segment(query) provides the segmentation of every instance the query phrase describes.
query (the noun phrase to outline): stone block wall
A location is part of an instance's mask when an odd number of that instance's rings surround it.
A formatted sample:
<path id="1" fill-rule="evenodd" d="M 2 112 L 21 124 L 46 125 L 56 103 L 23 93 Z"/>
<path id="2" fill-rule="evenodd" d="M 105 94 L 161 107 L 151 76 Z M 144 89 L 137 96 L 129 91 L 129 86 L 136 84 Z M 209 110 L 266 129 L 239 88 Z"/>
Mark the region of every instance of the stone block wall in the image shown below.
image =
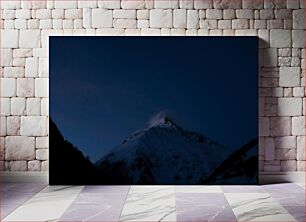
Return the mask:
<path id="1" fill-rule="evenodd" d="M 259 52 L 260 56 L 259 76 L 260 80 L 259 93 L 259 125 L 260 131 L 259 166 L 261 171 L 271 172 L 288 171 L 305 171 L 305 115 L 306 111 L 305 88 L 305 24 L 304 20 L 305 8 L 304 0 L 78 0 L 50 0 L 44 1 L 32 0 L 1 0 L 1 92 L 0 169 L 8 171 L 48 171 L 48 35 L 116 35 L 167 36 L 171 35 L 182 36 L 259 36 L 260 40 Z"/>

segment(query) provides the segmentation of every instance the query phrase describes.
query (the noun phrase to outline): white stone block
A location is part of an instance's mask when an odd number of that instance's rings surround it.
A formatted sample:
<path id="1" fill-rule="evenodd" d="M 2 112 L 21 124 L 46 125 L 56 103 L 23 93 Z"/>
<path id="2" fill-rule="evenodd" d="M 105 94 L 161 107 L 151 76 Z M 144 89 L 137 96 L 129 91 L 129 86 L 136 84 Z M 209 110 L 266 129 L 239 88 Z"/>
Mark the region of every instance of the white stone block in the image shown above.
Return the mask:
<path id="1" fill-rule="evenodd" d="M 54 8 L 64 9 L 68 9 L 77 8 L 78 4 L 77 5 L 77 0 L 71 0 L 67 1 L 65 0 L 59 1 L 61 0 L 58 0 L 54 1 Z"/>
<path id="2" fill-rule="evenodd" d="M 73 20 L 71 19 L 67 19 L 63 20 L 63 29 L 73 29 Z"/>
<path id="3" fill-rule="evenodd" d="M 270 132 L 271 136 L 287 136 L 291 135 L 291 118 L 289 117 L 271 117 L 270 120 Z"/>
<path id="4" fill-rule="evenodd" d="M 127 10 L 121 9 L 116 9 L 114 10 L 113 11 L 113 18 L 131 19 L 136 19 L 136 10 L 134 9 Z"/>
<path id="5" fill-rule="evenodd" d="M 156 28 L 148 28 L 146 29 L 141 29 L 141 36 L 160 36 L 161 34 L 161 30 Z"/>
<path id="6" fill-rule="evenodd" d="M 36 78 L 35 81 L 35 97 L 48 97 L 49 95 L 49 83 L 48 78 Z"/>
<path id="7" fill-rule="evenodd" d="M 264 7 L 264 1 L 262 0 L 242 0 L 242 8 L 247 9 L 260 9 Z"/>
<path id="8" fill-rule="evenodd" d="M 152 9 L 154 10 L 150 10 L 150 27 L 153 28 L 171 28 L 172 26 L 172 10 L 156 9 Z"/>
<path id="9" fill-rule="evenodd" d="M 36 159 L 39 160 L 48 160 L 49 158 L 49 150 L 47 149 L 37 149 L 36 152 Z"/>
<path id="10" fill-rule="evenodd" d="M 38 71 L 39 77 L 48 77 L 49 75 L 49 62 L 47 58 L 39 58 L 39 67 Z"/>
<path id="11" fill-rule="evenodd" d="M 45 149 L 49 148 L 49 137 L 36 137 L 36 148 L 39 149 Z"/>
<path id="12" fill-rule="evenodd" d="M 20 2 L 21 3 L 19 0 L 15 0 L 17 1 L 2 1 L 0 2 L 1 4 L 1 9 L 19 9 L 21 6 Z"/>
<path id="13" fill-rule="evenodd" d="M 214 8 L 219 9 L 239 9 L 243 6 L 241 6 L 241 1 L 233 0 L 215 0 L 213 1 L 214 3 Z"/>
<path id="14" fill-rule="evenodd" d="M 296 137 L 294 136 L 285 136 L 283 137 L 276 137 L 275 140 L 275 144 L 276 148 L 281 149 L 295 149 L 297 144 L 296 143 Z"/>
<path id="15" fill-rule="evenodd" d="M 121 0 L 121 7 L 124 9 L 144 9 L 145 7 L 145 1 L 143 0 Z"/>
<path id="16" fill-rule="evenodd" d="M 68 19 L 78 19 L 82 18 L 83 13 L 82 10 L 83 9 L 66 9 L 65 12 L 65 18 Z"/>
<path id="17" fill-rule="evenodd" d="M 264 49 L 264 66 L 267 67 L 277 67 L 277 49 L 275 48 L 266 48 L 268 49 Z"/>
<path id="18" fill-rule="evenodd" d="M 49 114 L 49 102 L 48 98 L 42 98 L 41 103 L 41 115 L 44 116 L 48 116 Z"/>
<path id="19" fill-rule="evenodd" d="M 298 9 L 299 7 L 300 0 L 290 0 L 288 1 L 287 2 L 287 8 L 290 9 Z"/>
<path id="20" fill-rule="evenodd" d="M 34 48 L 33 51 L 33 55 L 34 57 L 47 58 L 49 53 L 48 50 L 48 48 Z"/>
<path id="21" fill-rule="evenodd" d="M 154 8 L 159 9 L 174 9 L 179 8 L 179 1 L 177 0 L 157 0 L 159 1 L 154 1 Z M 128 1 L 130 0 L 125 0 Z"/>
<path id="22" fill-rule="evenodd" d="M 16 19 L 15 22 L 15 29 L 26 29 L 27 27 L 27 20 L 25 19 Z"/>
<path id="23" fill-rule="evenodd" d="M 62 9 L 53 9 L 52 12 L 52 18 L 55 19 L 64 19 L 64 10 Z"/>
<path id="24" fill-rule="evenodd" d="M 36 30 L 34 29 L 32 30 L 20 30 L 20 34 L 19 45 L 21 48 L 35 48 L 40 47 L 40 30 Z"/>
<path id="25" fill-rule="evenodd" d="M 236 12 L 236 17 L 239 19 L 254 19 L 254 10 L 248 9 L 237 9 Z"/>
<path id="26" fill-rule="evenodd" d="M 18 9 L 17 8 L 16 13 L 15 15 L 17 19 L 30 19 L 31 17 L 31 11 L 28 9 Z"/>
<path id="27" fill-rule="evenodd" d="M 227 9 L 223 10 L 223 19 L 235 19 L 235 10 L 231 9 Z"/>
<path id="28" fill-rule="evenodd" d="M 21 123 L 20 134 L 23 136 L 47 136 L 47 117 L 43 116 L 21 116 Z"/>
<path id="29" fill-rule="evenodd" d="M 111 10 L 101 9 L 93 9 L 92 12 L 92 27 L 97 28 L 103 28 L 112 27 L 113 25 L 113 19 L 112 12 Z"/>
<path id="30" fill-rule="evenodd" d="M 291 47 L 291 31 L 289 30 L 274 29 L 270 31 L 270 41 L 271 47 L 283 48 L 286 47 Z"/>
<path id="31" fill-rule="evenodd" d="M 25 71 L 25 77 L 37 77 L 38 75 L 38 58 L 36 57 L 32 57 L 30 58 L 26 58 Z"/>
<path id="32" fill-rule="evenodd" d="M 51 19 L 42 19 L 44 20 L 40 20 L 39 23 L 39 28 L 42 29 L 52 29 L 53 25 L 53 20 Z"/>
<path id="33" fill-rule="evenodd" d="M 83 1 L 85 0 L 79 0 L 78 3 L 78 8 L 97 8 L 98 4 L 97 6 L 97 1 L 95 0 L 89 0 Z"/>
<path id="34" fill-rule="evenodd" d="M 300 136 L 305 135 L 305 120 L 304 116 L 300 116 L 298 117 L 292 117 L 292 135 Z"/>
<path id="35" fill-rule="evenodd" d="M 179 0 L 179 8 L 184 9 L 193 9 L 193 1 L 191 0 Z"/>
<path id="36" fill-rule="evenodd" d="M 132 28 L 136 28 L 136 19 L 114 19 L 114 28 L 126 28 L 130 29 Z"/>
<path id="37" fill-rule="evenodd" d="M 297 87 L 293 88 L 293 96 L 296 97 L 304 97 L 305 95 L 305 91 L 304 87 Z"/>
<path id="38" fill-rule="evenodd" d="M 35 157 L 35 141 L 34 137 L 16 136 L 7 136 L 5 142 L 6 146 L 5 159 L 8 160 L 33 160 Z"/>
<path id="39" fill-rule="evenodd" d="M 301 30 L 305 29 L 306 25 L 305 27 L 305 19 L 304 10 L 302 9 L 298 9 L 300 10 L 294 10 L 293 13 L 293 29 L 301 29 Z"/>
<path id="40" fill-rule="evenodd" d="M 31 19 L 27 20 L 27 28 L 30 29 L 38 29 L 39 27 L 39 20 L 37 19 Z"/>
<path id="41" fill-rule="evenodd" d="M 262 48 L 267 48 L 269 47 L 270 35 L 269 30 L 264 30 L 260 29 L 262 30 L 258 30 L 259 43 L 259 47 Z"/>
<path id="42" fill-rule="evenodd" d="M 86 28 L 91 28 L 92 26 L 92 10 L 90 9 L 84 8 L 83 11 L 83 27 Z"/>
<path id="43" fill-rule="evenodd" d="M 173 24 L 174 28 L 186 28 L 187 26 L 187 13 L 186 9 L 177 9 L 173 10 Z"/>
<path id="44" fill-rule="evenodd" d="M 1 86 L 1 97 L 12 97 L 16 96 L 16 79 L 14 78 L 1 78 L 1 82 L 0 80 Z"/>
<path id="45" fill-rule="evenodd" d="M 269 118 L 265 117 L 259 117 L 259 136 L 269 136 L 270 134 L 270 129 Z"/>
<path id="46" fill-rule="evenodd" d="M 124 35 L 124 29 L 112 28 L 99 28 L 101 29 L 97 29 L 96 34 L 98 36 L 117 36 Z"/>
<path id="47" fill-rule="evenodd" d="M 293 47 L 298 48 L 304 48 L 305 46 L 305 34 L 304 30 L 293 30 L 292 33 L 292 43 Z"/>
<path id="48" fill-rule="evenodd" d="M 184 29 L 171 29 L 171 36 L 185 36 L 186 34 L 186 30 Z"/>
<path id="49" fill-rule="evenodd" d="M 16 136 L 20 134 L 20 117 L 18 116 L 11 116 L 7 117 L 7 135 L 12 136 Z M 2 122 L 1 123 L 2 125 Z"/>
<path id="50" fill-rule="evenodd" d="M 137 19 L 144 20 L 150 19 L 149 18 L 149 10 L 137 10 Z"/>
<path id="51" fill-rule="evenodd" d="M 276 160 L 295 160 L 297 155 L 296 153 L 296 149 L 276 149 Z"/>
<path id="52" fill-rule="evenodd" d="M 285 87 L 295 87 L 300 85 L 300 81 L 301 71 L 299 67 L 280 67 L 279 80 L 279 85 Z"/>
<path id="53" fill-rule="evenodd" d="M 139 28 L 136 28 L 132 29 L 125 29 L 125 36 L 140 36 L 140 29 Z M 137 20 L 137 24 L 138 22 L 140 20 Z"/>
<path id="54" fill-rule="evenodd" d="M 207 9 L 206 12 L 206 18 L 209 19 L 222 19 L 222 10 L 216 9 Z"/>
<path id="55" fill-rule="evenodd" d="M 265 155 L 265 160 L 274 160 L 275 158 L 275 147 L 274 138 L 267 137 L 267 139 L 266 137 L 264 141 L 265 143 L 264 142 L 265 146 L 264 144 L 265 149 L 264 147 Z"/>
<path id="56" fill-rule="evenodd" d="M 33 49 L 14 49 L 13 52 L 13 56 L 14 58 L 18 58 L 31 57 L 33 55 L 32 50 Z"/>
<path id="57" fill-rule="evenodd" d="M 195 29 L 199 28 L 199 17 L 198 10 L 187 10 L 187 28 L 190 29 Z"/>
<path id="58" fill-rule="evenodd" d="M 298 116 L 302 115 L 302 98 L 278 98 L 278 115 L 281 116 Z"/>
<path id="59" fill-rule="evenodd" d="M 2 15 L 2 19 L 7 20 L 15 19 L 16 17 L 16 10 L 4 9 L 3 8 Z"/>
<path id="60" fill-rule="evenodd" d="M 39 98 L 28 98 L 26 102 L 26 112 L 28 116 L 35 116 L 40 115 L 41 111 L 41 99 Z"/>
<path id="61" fill-rule="evenodd" d="M 52 17 L 52 13 L 51 9 L 37 9 L 35 13 L 36 13 L 35 16 L 37 19 L 50 19 Z"/>
<path id="62" fill-rule="evenodd" d="M 0 116 L 0 136 L 6 136 L 7 134 L 7 120 L 5 119 L 8 119 L 4 116 Z M 0 159 L 3 160 L 3 150 L 4 146 L 3 139 L 4 138 L 0 137 Z"/>
<path id="63" fill-rule="evenodd" d="M 14 21 L 16 20 L 3 20 L 5 21 L 1 21 L 3 29 L 6 30 L 16 29 L 15 28 L 15 22 Z"/>
<path id="64" fill-rule="evenodd" d="M 34 79 L 32 78 L 18 78 L 17 81 L 17 96 L 20 97 L 33 97 L 34 95 Z"/>
<path id="65" fill-rule="evenodd" d="M 26 9 L 37 9 L 46 8 L 47 6 L 47 1 L 41 0 L 28 0 L 26 1 L 21 1 L 21 8 Z"/>
<path id="66" fill-rule="evenodd" d="M 306 140 L 305 136 L 298 136 L 297 139 L 297 160 L 302 161 L 306 160 L 305 149 L 305 138 Z"/>
<path id="67" fill-rule="evenodd" d="M 1 66 L 11 66 L 12 64 L 12 60 L 13 56 L 12 49 L 1 49 Z"/>
<path id="68" fill-rule="evenodd" d="M 10 110 L 11 105 L 10 100 L 9 98 L 0 98 L 0 102 L 1 108 L 0 106 L 1 112 L 1 116 L 9 116 L 10 114 L 10 112 L 11 108 Z"/>
<path id="69" fill-rule="evenodd" d="M 213 8 L 213 4 L 212 0 L 198 0 L 194 1 L 194 8 L 197 9 L 208 9 Z"/>
<path id="70" fill-rule="evenodd" d="M 98 0 L 98 6 L 99 8 L 112 9 L 119 9 L 120 7 L 120 1 L 116 0 Z"/>
<path id="71" fill-rule="evenodd" d="M 171 36 L 171 29 L 169 28 L 162 28 L 160 32 L 160 35 L 163 36 Z"/>
<path id="72" fill-rule="evenodd" d="M 306 161 L 297 161 L 297 171 L 301 171 L 305 172 L 306 170 Z"/>
<path id="73" fill-rule="evenodd" d="M 25 72 L 23 67 L 4 67 L 3 74 L 4 77 L 22 77 L 24 76 L 24 72 Z"/>
<path id="74" fill-rule="evenodd" d="M 75 36 L 77 31 L 78 36 L 79 35 L 81 35 L 86 33 L 86 30 L 83 29 L 83 23 L 82 19 L 74 19 L 74 29 L 73 31 Z"/>
<path id="75" fill-rule="evenodd" d="M 41 171 L 49 171 L 49 161 L 48 160 L 46 161 L 42 161 L 41 166 Z"/>
<path id="76" fill-rule="evenodd" d="M 61 19 L 53 19 L 52 21 L 52 25 L 54 29 L 62 29 L 63 27 L 63 20 Z M 91 17 L 90 20 L 91 22 Z"/>
<path id="77" fill-rule="evenodd" d="M 11 115 L 25 115 L 26 103 L 26 102 L 25 98 L 24 98 L 15 97 L 11 99 Z"/>
<path id="78" fill-rule="evenodd" d="M 37 160 L 31 160 L 33 161 L 28 161 L 28 171 L 41 171 L 41 161 Z"/>
<path id="79" fill-rule="evenodd" d="M 137 20 L 137 28 L 142 28 L 140 29 L 145 28 L 149 28 L 149 20 Z"/>
<path id="80" fill-rule="evenodd" d="M 232 20 L 232 28 L 235 29 L 248 29 L 249 27 L 249 20 L 245 19 L 236 19 Z"/>
<path id="81" fill-rule="evenodd" d="M 9 164 L 8 169 L 11 171 L 27 171 L 27 161 L 10 161 Z"/>
<path id="82" fill-rule="evenodd" d="M 285 161 L 281 161 L 281 171 L 296 171 L 297 169 L 297 165 L 296 160 L 283 160 Z"/>
<path id="83" fill-rule="evenodd" d="M 18 30 L 9 30 L 5 29 L 7 30 L 1 30 L 1 48 L 18 48 L 18 39 L 19 33 L 18 35 Z"/>
<path id="84" fill-rule="evenodd" d="M 218 29 L 222 29 L 223 30 L 227 29 L 231 29 L 232 25 L 231 20 L 218 20 Z"/>

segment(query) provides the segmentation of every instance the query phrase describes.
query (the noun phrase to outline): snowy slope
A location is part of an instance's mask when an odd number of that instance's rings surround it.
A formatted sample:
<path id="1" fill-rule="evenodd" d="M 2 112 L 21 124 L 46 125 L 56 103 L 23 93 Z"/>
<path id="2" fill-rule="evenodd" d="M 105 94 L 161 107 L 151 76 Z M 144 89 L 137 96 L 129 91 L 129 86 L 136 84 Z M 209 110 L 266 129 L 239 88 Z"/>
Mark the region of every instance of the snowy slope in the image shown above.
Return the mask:
<path id="1" fill-rule="evenodd" d="M 231 184 L 235 185 L 240 184 L 258 184 L 258 139 L 252 139 L 247 143 L 242 146 L 235 151 L 214 171 L 211 176 L 202 182 L 206 184 Z"/>
<path id="2" fill-rule="evenodd" d="M 196 133 L 190 132 L 183 129 L 177 125 L 166 116 L 157 116 L 150 120 L 147 128 L 134 133 L 125 140 L 121 144 L 99 160 L 96 164 L 100 169 L 103 174 L 104 178 L 109 178 L 109 183 L 112 184 L 124 183 L 129 184 L 197 184 L 211 174 L 223 161 L 229 154 L 226 148 L 215 142 Z"/>

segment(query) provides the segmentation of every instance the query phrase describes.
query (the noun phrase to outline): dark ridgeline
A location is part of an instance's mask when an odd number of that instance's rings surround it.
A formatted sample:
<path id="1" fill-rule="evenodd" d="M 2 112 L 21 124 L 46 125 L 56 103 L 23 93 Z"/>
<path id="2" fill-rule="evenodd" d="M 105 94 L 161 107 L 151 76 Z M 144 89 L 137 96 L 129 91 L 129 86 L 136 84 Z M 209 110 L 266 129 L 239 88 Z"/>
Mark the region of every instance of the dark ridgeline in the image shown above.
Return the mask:
<path id="1" fill-rule="evenodd" d="M 73 185 L 96 184 L 102 184 L 101 178 L 98 170 L 88 159 L 84 157 L 83 153 L 76 147 L 71 143 L 64 138 L 60 132 L 56 125 L 50 117 L 49 124 L 49 139 L 50 137 L 49 146 L 50 161 L 49 170 L 49 185 Z"/>
<path id="2" fill-rule="evenodd" d="M 254 139 L 238 149 L 231 153 L 226 154 L 224 158 L 220 159 L 210 166 L 208 170 L 200 171 L 203 173 L 194 173 L 201 167 L 199 162 L 193 162 L 200 154 L 194 151 L 200 148 L 205 152 L 213 154 L 207 158 L 203 157 L 203 166 L 212 160 L 223 150 L 221 145 L 206 138 L 199 134 L 187 131 L 166 119 L 162 123 L 142 131 L 138 131 L 125 140 L 121 145 L 121 149 L 115 149 L 104 157 L 94 165 L 89 159 L 85 158 L 82 152 L 71 143 L 64 138 L 50 117 L 50 166 L 49 181 L 50 185 L 127 185 L 131 184 L 148 185 L 158 185 L 175 184 L 179 185 L 188 184 L 257 184 L 258 172 L 257 152 L 258 144 L 258 140 Z M 177 146 L 177 142 L 185 142 L 186 148 L 183 144 L 183 149 L 179 152 L 170 154 L 170 161 L 165 163 L 159 159 L 165 155 L 160 152 L 165 149 L 176 151 L 172 148 Z M 171 170 L 175 178 L 158 179 L 165 169 Z M 146 146 L 137 147 L 135 141 L 145 142 Z M 149 153 L 147 150 L 147 146 L 151 148 Z M 138 152 L 130 152 L 135 148 Z M 190 164 L 196 165 L 190 168 Z M 194 180 L 195 176 L 199 178 Z M 161 145 L 166 143 L 166 146 Z"/>
<path id="3" fill-rule="evenodd" d="M 258 146 L 258 139 L 252 139 L 247 143 L 237 150 L 230 155 L 223 162 L 208 178 L 200 182 L 206 184 L 219 184 L 236 185 L 251 184 L 258 185 L 258 158 L 257 154 Z"/>

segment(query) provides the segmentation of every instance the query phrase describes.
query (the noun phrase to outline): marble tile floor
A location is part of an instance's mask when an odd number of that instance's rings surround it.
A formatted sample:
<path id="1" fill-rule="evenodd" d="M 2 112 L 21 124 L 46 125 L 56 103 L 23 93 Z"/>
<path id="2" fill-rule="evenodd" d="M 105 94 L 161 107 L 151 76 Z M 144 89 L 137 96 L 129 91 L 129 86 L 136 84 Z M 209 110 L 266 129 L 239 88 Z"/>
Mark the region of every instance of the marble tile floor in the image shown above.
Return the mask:
<path id="1" fill-rule="evenodd" d="M 1 202 L 0 209 L 1 221 L 75 221 L 103 221 L 107 222 L 124 221 L 152 222 L 159 221 L 203 222 L 208 221 L 232 222 L 237 221 L 268 221 L 272 222 L 287 221 L 294 221 L 305 222 L 305 186 L 302 184 L 288 183 L 258 186 L 50 186 L 40 183 L 5 183 L 0 186 L 0 198 Z"/>

